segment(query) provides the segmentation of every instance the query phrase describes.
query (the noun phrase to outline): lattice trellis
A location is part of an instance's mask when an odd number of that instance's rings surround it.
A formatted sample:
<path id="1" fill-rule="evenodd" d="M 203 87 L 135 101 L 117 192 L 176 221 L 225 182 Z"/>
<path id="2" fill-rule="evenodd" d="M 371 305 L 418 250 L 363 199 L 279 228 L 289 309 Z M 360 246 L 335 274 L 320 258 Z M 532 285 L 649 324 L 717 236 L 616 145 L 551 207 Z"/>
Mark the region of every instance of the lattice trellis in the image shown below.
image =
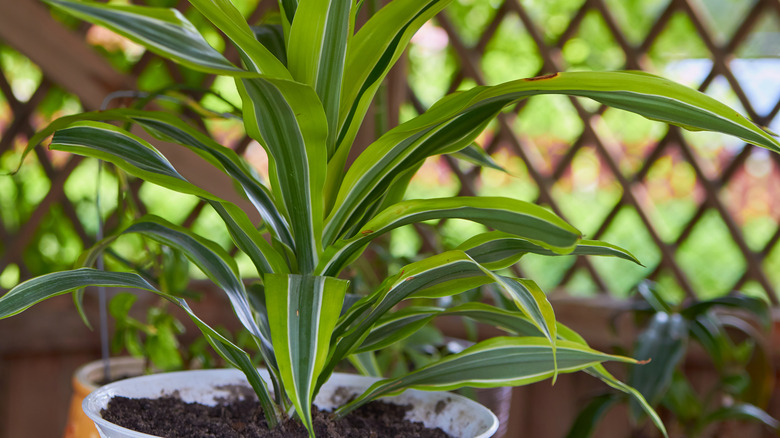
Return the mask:
<path id="1" fill-rule="evenodd" d="M 554 154 L 523 134 L 524 113 L 533 104 L 524 103 L 500 117 L 483 142 L 487 151 L 497 156 L 507 153 L 520 158 L 525 165 L 520 166 L 534 186 L 536 199 L 579 226 L 577 217 L 568 217 L 571 210 L 558 194 L 578 157 L 586 151 L 599 161 L 603 178 L 622 188 L 588 232 L 590 238 L 610 237 L 610 232 L 622 215 L 633 214 L 653 255 L 638 275 L 667 281 L 676 285 L 687 297 L 705 294 L 681 259 L 681 249 L 708 219 L 719 224 L 728 243 L 740 256 L 744 270 L 721 289 L 726 290 L 748 287 L 767 294 L 776 305 L 779 278 L 771 272 L 780 251 L 779 207 L 773 205 L 764 238 L 757 244 L 745 238 L 745 229 L 723 197 L 730 184 L 737 184 L 756 154 L 755 147 L 738 145 L 732 154 L 720 158 L 714 173 L 708 166 L 709 161 L 678 128 L 665 131 L 648 147 L 637 152 L 615 142 L 602 127 L 611 110 L 595 107 L 577 99 L 570 99 L 571 108 L 581 122 L 581 129 L 569 144 L 558 146 Z M 758 111 L 731 68 L 731 61 L 760 25 L 780 26 L 780 3 L 776 0 L 753 0 L 729 31 L 715 30 L 696 0 L 652 1 L 644 23 L 627 29 L 625 19 L 619 19 L 615 1 L 601 0 L 539 2 L 520 0 L 497 1 L 477 31 L 463 29 L 455 15 L 439 15 L 434 25 L 446 34 L 449 54 L 457 61 L 455 71 L 447 79 L 448 92 L 472 83 L 488 83 L 483 56 L 493 44 L 499 43 L 501 28 L 511 21 L 533 41 L 536 52 L 519 62 L 518 69 L 532 75 L 587 66 L 567 64 L 565 53 L 587 28 L 594 14 L 602 25 L 601 37 L 610 39 L 611 58 L 596 67 L 656 70 L 649 56 L 667 28 L 682 17 L 690 23 L 712 63 L 697 87 L 708 92 L 717 81 L 725 80 L 748 116 L 761 125 L 771 126 L 780 110 L 780 96 L 771 96 L 775 104 L 767 111 Z M 54 251 L 42 265 L 32 255 L 53 238 L 63 247 L 66 241 L 79 240 L 78 250 L 94 240 L 85 212 L 89 200 L 66 195 L 66 182 L 82 162 L 79 158 L 62 157 L 37 148 L 32 158 L 49 181 L 50 189 L 36 198 L 24 184 L 22 173 L 13 182 L 16 198 L 27 196 L 35 200 L 32 211 L 23 211 L 13 204 L 13 196 L 0 197 L 0 272 L 10 265 L 18 266 L 22 279 L 56 266 L 68 258 Z M 12 75 L 0 65 L 0 105 L 6 106 L 6 116 L 0 116 L 0 153 L 5 171 L 9 169 L 20 146 L 42 124 L 41 105 L 57 89 L 45 67 L 43 78 L 28 99 L 15 97 Z M 654 167 L 667 157 L 683 163 L 695 177 L 691 196 L 699 198 L 684 224 L 671 232 L 660 230 L 649 182 Z M 605 292 L 615 288 L 605 266 L 594 260 L 580 257 L 552 275 L 551 286 L 568 286 L 575 292 L 583 278 L 593 289 Z M 135 81 L 154 68 L 164 70 L 168 77 L 204 88 L 211 86 L 213 77 L 192 77 L 171 62 L 161 62 L 148 52 L 126 64 L 124 75 Z M 442 162 L 458 179 L 461 194 L 483 193 L 483 171 L 463 166 L 447 157 Z M 567 7 L 564 24 L 555 32 L 538 15 L 539 7 L 560 9 L 563 2 Z M 780 194 L 780 157 L 773 154 L 762 159 L 771 163 L 766 189 Z M 408 87 L 408 100 L 417 112 L 425 110 L 420 88 Z M 248 137 L 242 136 L 228 144 L 243 153 L 252 145 Z M 276 2 L 262 1 L 249 20 L 255 22 Z M 203 205 L 197 204 L 186 216 L 184 224 L 193 224 L 201 214 Z M 90 27 L 82 24 L 76 31 L 85 37 Z M 642 2 L 627 2 L 623 7 L 646 7 Z M 133 182 L 135 197 L 143 182 Z M 429 242 L 424 226 L 420 228 L 424 242 Z M 185 1 L 179 8 L 190 15 Z M 521 265 L 521 270 L 534 269 L 532 265 Z M 107 92 L 123 87 L 111 84 Z M 227 56 L 235 60 L 236 54 L 228 50 Z M 622 240 L 607 239 L 626 246 Z M 476 3 L 463 1 L 460 6 Z"/>
<path id="2" fill-rule="evenodd" d="M 601 164 L 601 172 L 621 185 L 622 193 L 589 237 L 602 238 L 614 224 L 619 215 L 627 209 L 635 213 L 660 256 L 644 273 L 648 278 L 657 279 L 665 275 L 688 296 L 705 295 L 691 280 L 691 274 L 681 265 L 678 252 L 708 214 L 716 214 L 726 228 L 725 237 L 734 244 L 746 263 L 740 276 L 723 287 L 725 291 L 742 288 L 752 281 L 776 303 L 777 278 L 770 279 L 766 258 L 778 247 L 780 236 L 777 206 L 771 212 L 773 223 L 768 238 L 758 247 L 749 245 L 731 210 L 721 197 L 724 190 L 740 176 L 755 149 L 752 145 L 740 145 L 732 155 L 726 157 L 717 173 L 710 172 L 699 152 L 678 129 L 670 129 L 637 158 L 639 165 L 627 171 L 621 160 L 630 159 L 625 148 L 614 144 L 599 131 L 606 108 L 589 109 L 580 99 L 570 98 L 571 105 L 583 122 L 581 134 L 549 166 L 537 158 L 542 151 L 522 133 L 522 112 L 527 102 L 519 104 L 512 113 L 501 115 L 493 137 L 484 143 L 489 154 L 504 149 L 518 156 L 527 164 L 527 175 L 538 187 L 537 201 L 548 206 L 566 218 L 565 205 L 553 194 L 555 186 L 571 168 L 574 159 L 582 149 L 593 149 Z M 672 20 L 682 16 L 689 19 L 712 59 L 712 65 L 697 89 L 707 92 L 718 77 L 725 78 L 748 116 L 760 125 L 770 126 L 780 110 L 780 95 L 772 96 L 774 104 L 765 114 L 757 111 L 730 67 L 731 61 L 761 20 L 771 20 L 775 27 L 780 20 L 780 1 L 754 1 L 726 41 L 718 43 L 699 2 L 688 0 L 673 0 L 660 7 L 657 16 L 651 17 L 649 29 L 639 41 L 631 42 L 617 22 L 607 0 L 587 0 L 574 10 L 564 30 L 551 38 L 532 17 L 533 2 L 507 0 L 502 2 L 491 19 L 484 24 L 484 31 L 471 43 L 466 43 L 463 32 L 446 13 L 437 17 L 436 23 L 447 35 L 452 53 L 457 60 L 457 66 L 449 81 L 448 92 L 456 91 L 464 82 L 487 83 L 482 57 L 489 46 L 495 42 L 499 28 L 509 20 L 518 20 L 538 49 L 541 61 L 535 75 L 570 69 L 561 53 L 566 45 L 576 37 L 589 14 L 596 13 L 603 21 L 607 30 L 624 57 L 624 65 L 617 68 L 656 70 L 647 56 Z M 670 154 L 688 163 L 695 174 L 696 187 L 702 198 L 683 226 L 675 235 L 665 236 L 658 231 L 647 189 L 648 174 L 659 159 Z M 578 272 L 588 277 L 599 291 L 609 291 L 608 271 L 596 269 L 593 259 L 577 258 L 557 280 L 557 285 L 565 286 Z M 475 168 L 463 172 L 452 160 L 445 160 L 446 165 L 459 176 L 461 194 L 477 194 L 481 169 Z M 774 161 L 766 190 L 777 194 L 779 156 L 758 154 L 762 159 Z M 410 98 L 418 112 L 425 110 L 414 89 L 409 89 Z M 775 46 L 773 56 L 780 56 L 780 48 Z M 780 71 L 774 71 L 774 78 L 780 82 Z M 577 226 L 578 217 L 566 217 Z M 517 60 L 518 68 L 523 69 L 523 60 Z"/>

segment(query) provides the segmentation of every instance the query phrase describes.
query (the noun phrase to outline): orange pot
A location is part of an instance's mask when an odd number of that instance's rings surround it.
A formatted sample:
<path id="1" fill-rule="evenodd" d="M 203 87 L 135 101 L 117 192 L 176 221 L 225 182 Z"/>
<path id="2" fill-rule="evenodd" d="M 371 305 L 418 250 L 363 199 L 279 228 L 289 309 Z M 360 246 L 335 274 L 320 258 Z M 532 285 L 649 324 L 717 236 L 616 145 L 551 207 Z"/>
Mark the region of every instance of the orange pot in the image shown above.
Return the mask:
<path id="1" fill-rule="evenodd" d="M 68 420 L 64 434 L 64 438 L 100 438 L 93 421 L 86 416 L 82 409 L 82 402 L 85 397 L 99 387 L 99 382 L 104 381 L 103 361 L 94 361 L 86 364 L 77 369 L 72 378 L 72 384 L 73 392 L 70 403 Z M 130 357 L 111 358 L 109 362 L 110 374 L 113 379 L 140 376 L 145 372 L 144 360 Z"/>

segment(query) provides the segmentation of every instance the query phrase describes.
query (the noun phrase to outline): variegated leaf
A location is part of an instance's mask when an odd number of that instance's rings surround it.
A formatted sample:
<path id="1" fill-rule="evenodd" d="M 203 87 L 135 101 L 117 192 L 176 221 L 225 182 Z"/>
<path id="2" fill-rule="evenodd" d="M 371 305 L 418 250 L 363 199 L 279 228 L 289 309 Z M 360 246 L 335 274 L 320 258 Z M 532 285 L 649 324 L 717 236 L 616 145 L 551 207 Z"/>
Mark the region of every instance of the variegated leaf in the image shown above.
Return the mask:
<path id="1" fill-rule="evenodd" d="M 155 293 L 177 305 L 185 311 L 204 334 L 209 342 L 225 360 L 243 371 L 259 398 L 268 423 L 272 426 L 277 423 L 276 410 L 266 386 L 248 355 L 199 319 L 191 310 L 185 301 L 162 292 L 135 273 L 109 272 L 86 268 L 76 270 L 51 273 L 21 283 L 0 298 L 0 319 L 15 315 L 43 300 L 87 287 L 96 286 L 139 289 Z"/>
<path id="2" fill-rule="evenodd" d="M 637 362 L 630 358 L 602 353 L 579 344 L 560 340 L 557 346 L 557 371 L 554 365 L 552 346 L 543 339 L 536 337 L 497 337 L 480 342 L 458 354 L 451 355 L 431 364 L 397 378 L 380 381 L 373 385 L 355 400 L 337 410 L 337 415 L 342 416 L 373 399 L 388 395 L 397 394 L 409 388 L 432 391 L 451 390 L 467 386 L 484 388 L 523 385 L 543 380 L 551 377 L 557 372 L 568 373 L 583 370 L 606 361 L 616 361 L 630 363 Z"/>
<path id="3" fill-rule="evenodd" d="M 656 76 L 633 72 L 572 72 L 514 81 L 494 86 L 474 88 L 445 97 L 425 113 L 389 131 L 372 144 L 357 158 L 344 177 L 328 220 L 327 243 L 345 231 L 345 224 L 358 222 L 384 194 L 397 176 L 431 155 L 455 152 L 469 145 L 484 128 L 503 108 L 527 97 L 543 94 L 561 94 L 585 97 L 648 117 L 688 128 L 726 133 L 767 148 L 780 152 L 780 142 L 720 102 L 694 90 Z"/>
<path id="4" fill-rule="evenodd" d="M 288 47 L 288 64 L 290 72 L 296 81 L 308 84 L 314 88 L 324 108 L 328 123 L 328 159 L 332 156 L 335 150 L 335 143 L 339 118 L 339 108 L 347 45 L 349 34 L 352 1 L 335 1 L 301 0 L 291 26 Z"/>
<path id="5" fill-rule="evenodd" d="M 332 277 L 318 277 L 307 275 L 291 275 L 269 274 L 265 277 L 265 297 L 275 354 L 286 393 L 295 407 L 303 423 L 313 437 L 313 428 L 310 408 L 315 392 L 315 385 L 325 364 L 328 355 L 330 338 L 342 306 L 348 282 Z"/>
<path id="6" fill-rule="evenodd" d="M 321 192 L 325 180 L 327 123 L 323 109 L 315 92 L 310 86 L 290 81 L 260 78 L 237 81 L 244 103 L 244 121 L 248 134 L 262 144 L 268 153 L 272 187 L 277 200 L 289 220 L 295 245 L 299 273 L 311 273 L 316 265 L 321 251 L 321 241 L 323 221 L 323 203 Z"/>
<path id="7" fill-rule="evenodd" d="M 515 264 L 522 256 L 529 253 L 550 256 L 561 255 L 535 243 L 527 239 L 499 231 L 492 231 L 477 235 L 463 242 L 457 249 L 463 250 L 476 261 L 491 270 L 500 270 Z M 617 246 L 604 242 L 592 240 L 580 240 L 572 252 L 566 255 L 589 255 L 618 257 L 642 265 L 630 252 Z"/>
<path id="8" fill-rule="evenodd" d="M 268 49 L 258 42 L 252 30 L 244 18 L 230 0 L 190 0 L 191 4 L 220 29 L 235 45 L 238 49 L 242 59 L 254 76 L 260 74 L 270 77 L 285 79 L 291 78 L 288 70 Z"/>
<path id="9" fill-rule="evenodd" d="M 326 241 L 334 241 L 346 231 L 355 236 L 348 239 L 337 241 L 332 247 L 328 248 L 318 271 L 331 275 L 337 272 L 345 265 L 351 262 L 356 253 L 373 239 L 393 229 L 409 224 L 433 219 L 452 218 L 471 220 L 507 233 L 522 237 L 539 246 L 558 253 L 568 253 L 573 250 L 580 236 L 579 231 L 549 211 L 537 205 L 509 198 L 487 197 L 457 197 L 402 201 L 389 207 L 356 230 L 346 230 L 342 228 L 351 222 L 341 222 L 342 217 L 332 217 L 325 227 Z"/>
<path id="10" fill-rule="evenodd" d="M 553 309 L 543 292 L 531 281 L 514 279 L 500 276 L 482 267 L 461 251 L 449 251 L 405 266 L 400 273 L 384 282 L 378 291 L 374 292 L 362 302 L 355 306 L 355 310 L 342 317 L 334 333 L 337 342 L 327 366 L 330 371 L 338 361 L 353 353 L 364 341 L 378 322 L 400 302 L 410 297 L 425 297 L 455 295 L 483 284 L 495 282 L 529 319 L 550 344 L 554 345 L 557 334 Z"/>
<path id="11" fill-rule="evenodd" d="M 233 150 L 220 145 L 205 135 L 199 132 L 171 114 L 145 111 L 135 111 L 127 113 L 127 118 L 140 125 L 152 135 L 159 139 L 177 143 L 193 151 L 230 176 L 240 184 L 246 194 L 276 238 L 289 247 L 294 246 L 287 221 L 277 209 L 272 196 L 259 180 L 257 176 Z"/>
<path id="12" fill-rule="evenodd" d="M 393 65 L 401 56 L 412 37 L 422 25 L 444 8 L 452 0 L 394 0 L 386 5 L 370 18 L 350 40 L 346 56 L 336 140 L 336 152 L 329 162 L 329 175 L 325 189 L 326 203 L 326 211 L 330 209 L 338 191 L 343 174 L 343 170 L 356 135 L 374 95 Z"/>
<path id="13" fill-rule="evenodd" d="M 176 9 L 114 4 L 105 4 L 94 2 L 80 2 L 61 0 L 43 0 L 53 6 L 83 20 L 103 26 L 140 44 L 159 54 L 196 70 L 212 73 L 235 75 L 249 75 L 246 71 L 235 66 L 209 45 L 195 27 Z"/>

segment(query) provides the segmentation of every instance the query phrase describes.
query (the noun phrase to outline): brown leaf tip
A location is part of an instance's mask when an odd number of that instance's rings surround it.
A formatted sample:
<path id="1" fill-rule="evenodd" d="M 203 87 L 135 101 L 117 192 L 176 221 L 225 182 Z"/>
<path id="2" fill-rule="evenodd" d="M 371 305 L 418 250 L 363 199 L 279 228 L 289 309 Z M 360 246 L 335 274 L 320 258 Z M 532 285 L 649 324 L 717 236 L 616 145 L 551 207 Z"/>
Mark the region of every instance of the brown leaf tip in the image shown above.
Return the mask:
<path id="1" fill-rule="evenodd" d="M 560 75 L 558 74 L 560 73 L 551 73 L 553 74 L 548 74 L 540 76 L 529 78 L 525 78 L 524 81 L 535 81 L 552 79 Z"/>

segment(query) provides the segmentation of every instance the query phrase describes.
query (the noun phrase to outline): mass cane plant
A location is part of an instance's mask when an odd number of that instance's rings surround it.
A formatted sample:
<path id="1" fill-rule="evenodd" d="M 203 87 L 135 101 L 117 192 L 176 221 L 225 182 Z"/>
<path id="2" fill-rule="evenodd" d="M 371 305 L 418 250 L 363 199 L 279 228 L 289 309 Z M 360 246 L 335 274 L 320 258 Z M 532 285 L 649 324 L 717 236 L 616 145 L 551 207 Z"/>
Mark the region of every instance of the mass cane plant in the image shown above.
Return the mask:
<path id="1" fill-rule="evenodd" d="M 576 333 L 555 321 L 553 309 L 542 290 L 531 280 L 508 277 L 502 273 L 527 253 L 554 256 L 568 254 L 613 256 L 637 262 L 630 253 L 607 243 L 585 240 L 577 229 L 541 206 L 505 197 L 454 197 L 420 200 L 403 198 L 411 178 L 429 156 L 475 150 L 474 140 L 500 111 L 531 95 L 558 94 L 583 97 L 685 128 L 723 132 L 771 149 L 780 150 L 778 141 L 726 106 L 702 94 L 656 76 L 638 72 L 558 73 L 491 86 L 480 86 L 446 96 L 422 114 L 382 134 L 347 165 L 356 135 L 379 86 L 415 32 L 448 4 L 448 0 L 392 0 L 358 28 L 355 21 L 363 1 L 279 0 L 283 47 L 263 44 L 230 0 L 189 0 L 218 29 L 240 53 L 240 66 L 225 59 L 176 9 L 62 0 L 46 0 L 52 7 L 115 31 L 162 56 L 194 70 L 233 78 L 242 99 L 242 118 L 246 132 L 263 146 L 268 156 L 268 182 L 262 179 L 235 153 L 170 112 L 125 109 L 89 112 L 59 119 L 30 140 L 27 151 L 54 133 L 49 148 L 104 160 L 131 175 L 168 189 L 201 198 L 219 215 L 237 247 L 254 263 L 262 287 L 247 289 L 232 257 L 214 241 L 159 217 L 145 216 L 86 251 L 78 269 L 47 274 L 20 284 L 0 299 L 0 319 L 14 315 L 49 297 L 73 291 L 79 310 L 84 287 L 96 285 L 147 290 L 169 299 L 188 314 L 225 361 L 242 370 L 256 392 L 271 428 L 286 414 L 296 415 L 313 436 L 310 406 L 319 389 L 342 360 L 370 361 L 372 352 L 402 340 L 438 316 L 455 315 L 502 328 L 508 335 L 492 338 L 396 378 L 381 380 L 333 414 L 342 416 L 373 399 L 412 388 L 427 390 L 521 385 L 581 370 L 602 379 L 606 384 L 632 395 L 662 430 L 663 425 L 639 393 L 610 375 L 601 365 L 603 361 L 638 362 L 634 359 L 596 352 Z M 137 273 L 93 270 L 95 258 L 119 236 L 135 232 L 180 251 L 226 294 L 239 321 L 256 339 L 271 382 L 262 380 L 248 355 L 197 317 L 184 299 L 168 295 Z M 376 238 L 405 224 L 456 217 L 481 224 L 491 230 L 474 236 L 455 249 L 406 265 L 366 296 L 353 297 L 342 274 Z M 187 180 L 148 142 L 128 130 L 137 125 L 155 139 L 178 143 L 235 180 L 263 221 L 255 224 L 249 213 L 204 188 L 207 181 Z M 479 302 L 470 302 L 450 308 L 397 306 L 414 298 L 450 296 L 492 283 L 516 306 L 510 311 Z"/>

